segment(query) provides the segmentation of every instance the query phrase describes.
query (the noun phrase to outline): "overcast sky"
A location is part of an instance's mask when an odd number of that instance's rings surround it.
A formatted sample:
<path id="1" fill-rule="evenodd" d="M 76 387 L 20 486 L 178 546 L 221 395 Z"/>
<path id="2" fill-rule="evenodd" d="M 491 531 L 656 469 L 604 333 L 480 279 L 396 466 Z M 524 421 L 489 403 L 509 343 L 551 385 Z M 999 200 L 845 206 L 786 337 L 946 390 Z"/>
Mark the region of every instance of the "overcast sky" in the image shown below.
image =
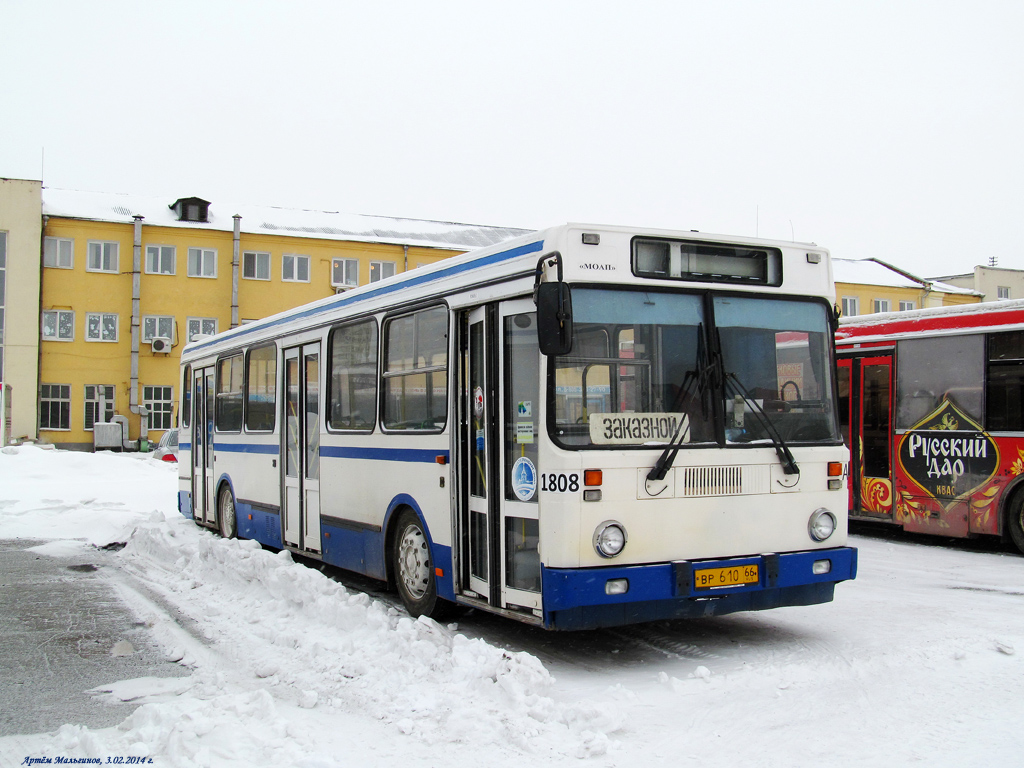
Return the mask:
<path id="1" fill-rule="evenodd" d="M 383 2 L 336 0 L 121 2 L 0 0 L 0 177 L 43 178 L 46 186 L 206 199 L 535 228 L 571 221 L 640 225 L 818 242 L 843 258 L 880 257 L 926 277 L 965 271 L 995 255 L 1003 267 L 1024 268 L 1024 159 L 1024 4 L 1020 0 L 739 2 L 678 0 L 674 2 Z"/>

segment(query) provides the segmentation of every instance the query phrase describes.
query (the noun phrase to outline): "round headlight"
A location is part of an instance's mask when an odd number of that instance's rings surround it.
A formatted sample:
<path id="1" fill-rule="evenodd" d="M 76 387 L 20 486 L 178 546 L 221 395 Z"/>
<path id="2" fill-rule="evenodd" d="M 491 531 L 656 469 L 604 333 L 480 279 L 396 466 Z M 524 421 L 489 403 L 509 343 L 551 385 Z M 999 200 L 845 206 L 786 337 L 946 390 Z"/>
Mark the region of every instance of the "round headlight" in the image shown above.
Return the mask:
<path id="1" fill-rule="evenodd" d="M 621 553 L 627 540 L 627 536 L 624 528 L 620 523 L 613 521 L 605 521 L 598 526 L 594 534 L 593 541 L 595 549 L 600 556 L 609 558 L 614 557 Z"/>
<path id="2" fill-rule="evenodd" d="M 836 518 L 834 514 L 825 508 L 818 508 L 810 517 L 808 527 L 809 534 L 812 539 L 819 542 L 828 539 L 834 532 L 837 526 Z"/>

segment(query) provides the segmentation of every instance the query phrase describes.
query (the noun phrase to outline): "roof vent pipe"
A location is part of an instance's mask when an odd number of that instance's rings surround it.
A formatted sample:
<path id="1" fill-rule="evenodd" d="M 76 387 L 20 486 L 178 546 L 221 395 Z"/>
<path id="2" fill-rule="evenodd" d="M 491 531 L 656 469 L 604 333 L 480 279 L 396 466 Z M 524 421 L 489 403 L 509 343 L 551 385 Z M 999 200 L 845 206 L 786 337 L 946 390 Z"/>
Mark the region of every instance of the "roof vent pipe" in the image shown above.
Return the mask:
<path id="1" fill-rule="evenodd" d="M 236 214 L 232 217 L 234 221 L 233 234 L 232 271 L 231 317 L 231 328 L 236 328 L 239 324 L 239 300 L 238 296 L 239 288 L 239 268 L 240 246 L 240 227 L 241 215 Z"/>

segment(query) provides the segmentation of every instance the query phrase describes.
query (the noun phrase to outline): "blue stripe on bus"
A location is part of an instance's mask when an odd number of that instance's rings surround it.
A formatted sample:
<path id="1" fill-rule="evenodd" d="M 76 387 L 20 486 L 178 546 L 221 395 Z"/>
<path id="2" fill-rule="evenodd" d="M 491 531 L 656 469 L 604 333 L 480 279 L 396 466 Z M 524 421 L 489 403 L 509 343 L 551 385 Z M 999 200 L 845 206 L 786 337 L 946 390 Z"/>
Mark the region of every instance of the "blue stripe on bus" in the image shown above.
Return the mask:
<path id="1" fill-rule="evenodd" d="M 460 273 L 497 263 L 542 250 L 545 242 L 542 240 L 519 247 L 487 256 L 467 263 L 451 266 L 436 272 L 419 275 L 363 293 L 355 295 L 343 294 L 327 305 L 314 307 L 265 323 L 256 323 L 244 326 L 245 330 L 228 337 L 233 340 L 240 340 L 249 334 L 302 319 L 307 319 L 352 304 L 392 293 L 399 290 L 449 278 Z M 219 344 L 228 339 L 214 338 L 190 346 L 189 354 L 215 344 Z"/>
<path id="2" fill-rule="evenodd" d="M 320 446 L 320 457 L 390 461 L 412 463 L 435 463 L 438 456 L 443 456 L 447 462 L 450 452 L 446 449 L 410 449 L 342 446 Z M 214 451 L 221 452 L 278 455 L 279 445 L 228 443 L 214 442 Z M 184 443 L 182 450 L 189 450 L 190 446 Z"/>
<path id="3" fill-rule="evenodd" d="M 239 443 L 226 443 L 214 441 L 214 450 L 220 452 L 264 454 L 278 455 L 279 451 L 279 447 L 276 443 L 271 445 L 263 444 Z"/>
<path id="4" fill-rule="evenodd" d="M 345 447 L 337 446 L 321 446 L 320 453 L 321 457 L 375 460 L 418 463 L 435 463 L 438 456 L 443 456 L 447 462 L 449 451 L 445 449 L 430 450 L 426 449 L 414 449 Z"/>

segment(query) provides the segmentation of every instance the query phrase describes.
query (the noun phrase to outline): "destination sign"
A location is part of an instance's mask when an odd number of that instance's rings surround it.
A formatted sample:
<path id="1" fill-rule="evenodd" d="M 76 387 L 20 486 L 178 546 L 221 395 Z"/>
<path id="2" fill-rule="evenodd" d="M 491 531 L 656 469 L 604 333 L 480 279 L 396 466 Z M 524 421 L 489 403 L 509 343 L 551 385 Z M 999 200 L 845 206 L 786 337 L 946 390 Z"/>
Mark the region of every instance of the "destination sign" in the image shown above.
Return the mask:
<path id="1" fill-rule="evenodd" d="M 678 435 L 679 442 L 686 443 L 690 440 L 688 417 L 683 414 L 651 413 L 598 413 L 589 415 L 590 440 L 593 444 L 610 445 L 618 444 L 641 445 L 649 443 L 666 444 Z"/>

